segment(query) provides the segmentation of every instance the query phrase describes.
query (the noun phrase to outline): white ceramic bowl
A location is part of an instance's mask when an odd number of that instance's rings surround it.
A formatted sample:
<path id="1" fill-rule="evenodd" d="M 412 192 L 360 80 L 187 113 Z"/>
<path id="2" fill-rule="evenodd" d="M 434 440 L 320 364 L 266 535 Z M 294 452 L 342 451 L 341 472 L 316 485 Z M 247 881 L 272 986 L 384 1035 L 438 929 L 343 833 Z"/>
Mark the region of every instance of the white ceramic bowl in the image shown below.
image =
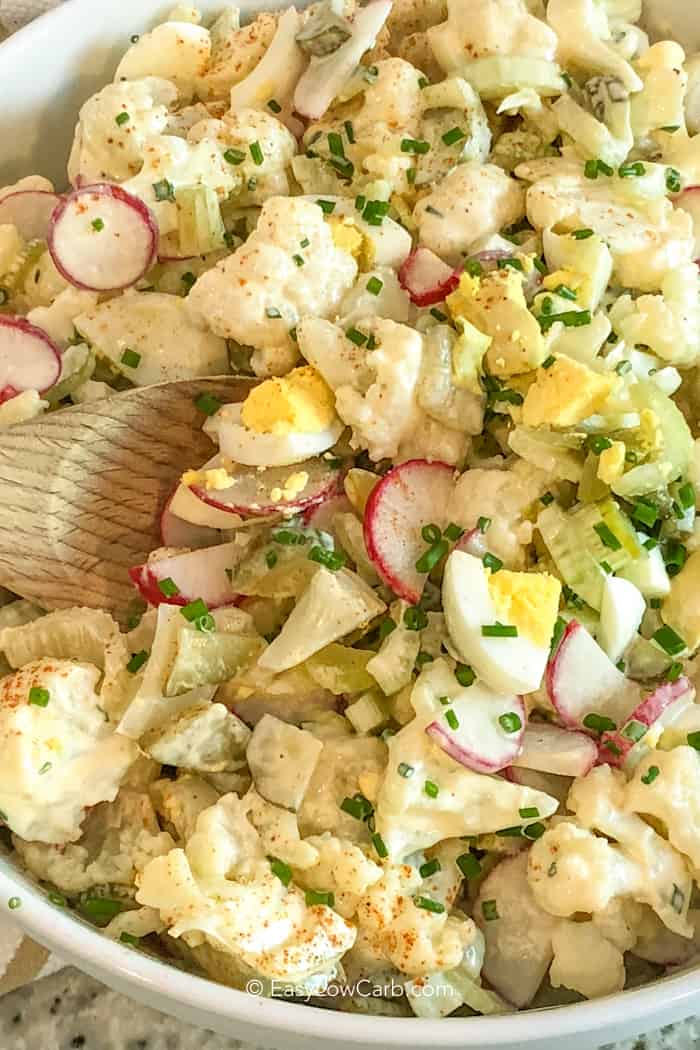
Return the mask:
<path id="1" fill-rule="evenodd" d="M 477 1047 L 510 1050 L 525 1046 L 534 1050 L 578 1050 L 642 1032 L 700 1011 L 700 969 L 691 969 L 638 989 L 590 1002 L 493 1018 L 450 1019 L 435 1021 L 354 1015 L 250 995 L 191 975 L 109 940 L 69 912 L 52 905 L 41 891 L 5 858 L 0 856 L 0 908 L 7 909 L 9 898 L 20 897 L 21 907 L 10 913 L 33 937 L 68 961 L 120 991 L 186 1021 L 226 1034 L 280 1048 L 305 1048 L 322 1043 L 331 1050 L 375 1044 L 407 1050 Z M 128 45 L 130 36 L 145 29 L 172 7 L 172 0 L 71 0 L 0 45 L 0 186 L 28 173 L 40 173 L 54 179 L 59 188 L 65 183 L 65 166 L 78 107 L 90 95 L 110 79 L 118 56 Z M 273 0 L 242 0 L 240 7 L 248 14 L 282 4 Z M 225 0 L 198 0 L 197 6 L 212 13 L 224 6 Z M 687 0 L 686 16 L 694 12 L 696 38 L 700 39 L 700 9 Z"/>

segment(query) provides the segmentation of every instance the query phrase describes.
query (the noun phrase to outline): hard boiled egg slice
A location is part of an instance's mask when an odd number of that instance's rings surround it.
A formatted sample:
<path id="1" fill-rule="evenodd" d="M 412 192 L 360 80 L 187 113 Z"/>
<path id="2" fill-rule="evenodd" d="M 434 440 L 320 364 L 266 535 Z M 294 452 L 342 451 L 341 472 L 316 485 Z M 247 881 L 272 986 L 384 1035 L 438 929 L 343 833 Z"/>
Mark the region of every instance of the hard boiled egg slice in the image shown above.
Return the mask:
<path id="1" fill-rule="evenodd" d="M 345 427 L 335 412 L 335 399 L 333 393 L 316 370 L 307 366 L 294 370 L 285 377 L 269 379 L 255 387 L 241 405 L 226 405 L 216 415 L 207 429 L 217 434 L 221 453 L 238 464 L 259 467 L 276 467 L 299 463 L 327 451 L 336 443 Z"/>
<path id="2" fill-rule="evenodd" d="M 597 640 L 612 662 L 617 663 L 636 636 L 646 609 L 645 600 L 637 586 L 628 580 L 607 574 L 604 583 L 599 626 Z"/>
<path id="3" fill-rule="evenodd" d="M 493 573 L 475 556 L 455 549 L 447 561 L 443 583 L 443 603 L 447 626 L 452 642 L 461 656 L 492 689 L 503 692 L 528 693 L 539 688 L 549 656 L 551 640 L 558 613 L 561 583 L 547 573 L 528 573 L 503 570 Z"/>

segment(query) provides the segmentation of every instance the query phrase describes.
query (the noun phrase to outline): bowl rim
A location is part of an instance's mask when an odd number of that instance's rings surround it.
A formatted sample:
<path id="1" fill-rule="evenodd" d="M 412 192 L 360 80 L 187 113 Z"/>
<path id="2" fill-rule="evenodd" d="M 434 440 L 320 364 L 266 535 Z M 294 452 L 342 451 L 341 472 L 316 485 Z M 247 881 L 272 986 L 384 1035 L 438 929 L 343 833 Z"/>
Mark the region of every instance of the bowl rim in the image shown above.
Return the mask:
<path id="1" fill-rule="evenodd" d="M 99 974 L 112 974 L 124 986 L 138 990 L 147 1001 L 157 995 L 195 1011 L 266 1028 L 269 1033 L 290 1034 L 334 1042 L 335 1035 L 345 1043 L 364 1045 L 377 1043 L 396 1048 L 415 1045 L 419 1031 L 421 1044 L 439 1048 L 496 1047 L 585 1034 L 592 1035 L 625 1027 L 633 1016 L 638 1030 L 672 1010 L 677 1017 L 690 1015 L 700 992 L 700 968 L 665 976 L 645 985 L 597 999 L 503 1015 L 436 1019 L 402 1018 L 360 1013 L 342 1013 L 329 1009 L 254 995 L 188 972 L 112 940 L 68 910 L 56 905 L 6 856 L 0 854 L 0 912 L 48 948 Z M 12 53 L 33 52 L 33 45 L 82 8 L 88 18 L 93 17 L 92 0 L 66 0 L 0 43 L 0 60 Z M 240 6 L 260 9 L 282 5 L 284 0 L 241 0 Z M 10 909 L 9 900 L 19 897 L 22 906 Z M 144 0 L 139 0 L 139 15 L 143 14 Z M 157 0 L 147 0 L 155 8 Z"/>

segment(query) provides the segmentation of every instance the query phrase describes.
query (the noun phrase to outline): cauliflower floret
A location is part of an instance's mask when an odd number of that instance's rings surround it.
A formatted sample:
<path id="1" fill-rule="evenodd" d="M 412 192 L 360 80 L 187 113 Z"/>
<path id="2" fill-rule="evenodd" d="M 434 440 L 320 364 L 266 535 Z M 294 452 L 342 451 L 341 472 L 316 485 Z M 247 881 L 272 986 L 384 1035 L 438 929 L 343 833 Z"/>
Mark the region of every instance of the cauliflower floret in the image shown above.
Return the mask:
<path id="1" fill-rule="evenodd" d="M 534 165 L 522 165 L 515 173 L 523 178 L 533 174 L 536 180 L 527 190 L 527 216 L 538 231 L 557 226 L 560 232 L 590 227 L 607 242 L 614 260 L 614 274 L 620 284 L 644 291 L 658 291 L 668 272 L 692 260 L 694 244 L 690 216 L 676 208 L 665 197 L 645 198 L 630 185 L 634 180 L 615 177 L 596 180 L 587 179 L 579 167 L 567 161 L 558 161 L 542 170 L 543 178 Z"/>
<path id="2" fill-rule="evenodd" d="M 101 670 L 95 666 L 57 659 L 46 658 L 28 663 L 21 670 L 0 679 L 0 736 L 3 740 L 3 761 L 0 773 L 0 805 L 5 821 L 14 833 L 25 839 L 48 843 L 63 844 L 78 839 L 86 809 L 100 802 L 114 799 L 122 780 L 139 752 L 134 743 L 116 734 L 106 721 L 96 689 Z M 33 625 L 3 630 L 4 637 L 14 631 L 32 630 Z"/>
<path id="3" fill-rule="evenodd" d="M 351 254 L 335 246 L 331 228 L 325 221 L 321 208 L 307 200 L 273 197 L 264 204 L 256 229 L 236 252 L 200 278 L 186 300 L 190 316 L 207 324 L 217 334 L 264 351 L 283 351 L 294 361 L 297 348 L 289 333 L 305 314 L 323 317 L 334 313 L 357 275 L 357 264 Z M 302 243 L 309 242 L 303 249 L 307 263 L 301 268 L 294 261 Z"/>
<path id="4" fill-rule="evenodd" d="M 620 79 L 628 91 L 637 93 L 644 85 L 632 67 L 611 45 L 612 35 L 605 6 L 595 0 L 550 0 L 547 9 L 547 20 L 558 38 L 557 57 L 563 66 L 584 72 L 610 74 Z"/>
<path id="5" fill-rule="evenodd" d="M 475 528 L 480 517 L 490 518 L 491 523 L 485 538 L 486 547 L 510 568 L 521 569 L 526 566 L 528 545 L 532 542 L 534 522 L 528 519 L 528 511 L 544 493 L 551 482 L 551 476 L 522 460 L 517 459 L 511 468 L 502 470 L 477 468 L 466 471 L 458 480 L 448 506 L 447 517 L 467 529 Z"/>
<path id="6" fill-rule="evenodd" d="M 660 41 L 645 51 L 636 63 L 637 71 L 643 80 L 643 89 L 631 97 L 632 128 L 636 139 L 644 139 L 651 131 L 670 126 L 682 126 L 684 122 L 684 100 L 689 76 L 683 68 L 685 54 L 680 45 L 672 41 Z"/>
<path id="7" fill-rule="evenodd" d="M 235 203 L 241 207 L 263 204 L 271 196 L 287 196 L 290 190 L 287 170 L 297 150 L 296 139 L 278 119 L 269 113 L 250 108 L 245 108 L 225 116 L 220 120 L 205 120 L 193 126 L 188 135 L 189 141 L 216 140 L 224 152 L 231 148 L 241 159 L 233 168 L 241 185 Z M 262 162 L 257 163 L 250 151 L 254 143 L 259 144 Z"/>
<path id="8" fill-rule="evenodd" d="M 474 925 L 471 919 L 462 919 L 449 915 L 446 910 L 438 914 L 419 908 L 414 899 L 420 892 L 423 881 L 417 869 L 406 864 L 387 868 L 383 876 L 370 887 L 357 906 L 357 921 L 362 937 L 376 955 L 384 956 L 401 972 L 410 976 L 420 976 L 439 970 L 451 970 L 459 965 L 466 949 L 474 939 Z"/>
<path id="9" fill-rule="evenodd" d="M 265 857 L 273 856 L 301 871 L 312 867 L 318 863 L 318 853 L 314 845 L 307 840 L 301 841 L 296 815 L 288 810 L 265 801 L 252 787 L 244 797 L 244 801 L 249 808 L 249 820 L 258 832 Z"/>
<path id="10" fill-rule="evenodd" d="M 163 132 L 167 124 L 169 108 L 176 102 L 177 90 L 169 81 L 156 77 L 147 77 L 142 80 L 118 83 L 108 85 L 88 100 L 81 109 L 68 166 L 68 176 L 72 184 L 97 182 L 103 179 L 121 181 L 137 175 L 143 165 L 149 140 Z M 124 113 L 128 114 L 128 121 L 118 123 L 117 118 Z"/>
<path id="11" fill-rule="evenodd" d="M 525 209 L 525 199 L 522 185 L 493 164 L 464 163 L 454 168 L 433 191 L 419 201 L 414 212 L 414 218 L 419 227 L 419 241 L 446 261 L 457 263 L 475 242 L 496 233 L 523 217 Z"/>
<path id="12" fill-rule="evenodd" d="M 270 802 L 296 810 L 299 806 L 312 776 L 323 746 L 311 733 L 288 724 L 266 713 L 255 728 L 247 748 L 247 759 L 253 780 L 259 793 Z"/>
<path id="13" fill-rule="evenodd" d="M 563 986 L 576 991 L 588 998 L 611 994 L 623 990 L 626 977 L 623 954 L 618 948 L 604 937 L 593 923 L 562 922 L 554 930 L 552 936 L 552 947 L 554 956 L 549 973 L 551 985 L 556 988 Z"/>
<path id="14" fill-rule="evenodd" d="M 459 77 L 453 77 L 426 88 L 421 92 L 424 111 L 419 138 L 430 143 L 430 150 L 418 157 L 415 186 L 432 185 L 438 182 L 461 162 L 477 161 L 482 164 L 486 162 L 491 146 L 491 132 L 486 113 L 478 94 L 468 82 Z M 454 128 L 462 133 L 454 142 Z"/>
<path id="15" fill-rule="evenodd" d="M 382 868 L 367 857 L 362 849 L 352 842 L 336 837 L 329 832 L 325 832 L 321 835 L 308 837 L 304 842 L 318 851 L 318 859 L 314 865 L 303 870 L 295 871 L 295 882 L 304 889 L 334 892 L 336 909 L 345 918 L 350 919 L 354 916 L 360 898 L 383 876 Z"/>
<path id="16" fill-rule="evenodd" d="M 36 307 L 27 314 L 27 320 L 43 329 L 60 348 L 65 349 L 75 335 L 74 320 L 81 314 L 92 309 L 97 305 L 98 297 L 96 293 L 70 287 L 59 293 L 50 306 L 44 307 Z"/>
<path id="17" fill-rule="evenodd" d="M 339 838 L 358 843 L 370 843 L 370 834 L 366 824 L 340 809 L 343 800 L 361 791 L 361 782 L 381 776 L 386 765 L 387 749 L 383 741 L 373 737 L 360 737 L 354 735 L 347 737 L 337 737 L 325 740 L 323 749 L 298 813 L 299 827 L 304 836 L 321 835 L 331 827 Z"/>
<path id="18" fill-rule="evenodd" d="M 448 22 L 428 29 L 428 38 L 437 60 L 446 72 L 458 71 L 464 62 L 493 55 L 517 56 L 553 60 L 557 49 L 557 36 L 547 25 L 531 14 L 524 0 L 475 0 L 466 6 L 462 0 L 448 0 Z"/>
<path id="19" fill-rule="evenodd" d="M 668 272 L 663 278 L 661 285 L 661 295 L 643 295 L 633 300 L 630 295 L 622 295 L 613 305 L 609 315 L 615 331 L 630 346 L 641 344 L 648 346 L 652 352 L 670 363 L 683 368 L 695 366 L 700 358 L 700 276 L 696 263 L 687 263 Z"/>
<path id="20" fill-rule="evenodd" d="M 286 885 L 269 870 L 257 833 L 244 817 L 249 804 L 230 794 L 199 816 L 196 832 L 184 850 L 177 849 L 151 862 L 140 876 L 137 902 L 158 909 L 171 937 L 181 938 L 193 948 L 205 943 L 231 956 L 241 975 L 254 975 L 293 982 L 315 974 L 328 974 L 355 941 L 355 930 L 347 921 L 325 905 L 306 906 L 302 892 Z"/>
<path id="21" fill-rule="evenodd" d="M 378 76 L 365 90 L 362 108 L 352 119 L 353 126 L 364 171 L 372 177 L 387 179 L 395 187 L 402 184 L 400 177 L 416 162 L 414 157 L 400 151 L 401 140 L 409 135 L 417 133 L 423 109 L 423 102 L 419 83 L 420 73 L 409 63 L 399 58 L 390 58 L 376 64 Z"/>
<path id="22" fill-rule="evenodd" d="M 558 802 L 542 792 L 476 773 L 457 763 L 443 752 L 425 733 L 425 726 L 433 719 L 435 698 L 448 693 L 453 675 L 443 660 L 436 660 L 421 675 L 413 689 L 411 704 L 419 714 L 400 731 L 388 739 L 389 761 L 379 790 L 376 808 L 376 829 L 382 836 L 391 858 L 400 861 L 417 850 L 425 849 L 444 839 L 493 832 L 522 823 L 518 810 L 532 806 L 537 808 L 542 819 L 557 810 Z M 436 798 L 427 795 L 423 787 L 428 780 L 440 789 Z M 403 776 L 399 770 L 407 766 L 413 768 L 411 776 Z"/>
<path id="23" fill-rule="evenodd" d="M 182 711 L 171 721 L 146 736 L 143 741 L 144 750 L 162 764 L 185 768 L 197 772 L 217 772 L 234 771 L 239 767 L 251 734 L 247 726 L 221 703 L 194 706 Z"/>
<path id="24" fill-rule="evenodd" d="M 184 844 L 194 833 L 197 819 L 199 814 L 216 803 L 219 797 L 218 792 L 209 784 L 200 777 L 190 774 L 183 774 L 174 781 L 166 778 L 155 781 L 148 789 L 157 813 L 164 825 L 172 834 L 178 844 Z"/>
<path id="25" fill-rule="evenodd" d="M 689 858 L 694 868 L 700 871 L 700 757 L 694 748 L 683 745 L 674 748 L 670 751 L 654 751 L 643 759 L 637 767 L 625 793 L 626 809 L 645 815 L 651 815 L 664 823 L 670 843 Z M 649 771 L 653 766 L 658 772 L 654 779 L 649 777 Z"/>
<path id="26" fill-rule="evenodd" d="M 259 65 L 274 37 L 280 15 L 266 12 L 261 14 L 250 24 L 234 30 L 214 46 L 209 67 L 196 84 L 196 95 L 204 101 L 228 98 L 231 88 L 245 78 Z"/>
<path id="27" fill-rule="evenodd" d="M 115 82 L 139 80 L 149 76 L 159 77 L 176 84 L 181 98 L 186 100 L 192 97 L 196 81 L 205 74 L 211 58 L 211 43 L 209 31 L 203 27 L 189 22 L 179 21 L 166 21 L 138 38 L 127 51 L 118 66 L 115 75 Z"/>
<path id="28" fill-rule="evenodd" d="M 85 821 L 79 842 L 60 845 L 50 845 L 36 841 L 26 842 L 17 835 L 13 836 L 13 844 L 24 864 L 37 878 L 48 881 L 66 894 L 78 894 L 100 886 L 118 886 L 122 892 L 132 892 L 136 876 L 152 858 L 168 853 L 175 845 L 171 835 L 160 830 L 152 804 L 146 794 L 123 787 L 113 802 L 105 802 L 91 809 Z"/>

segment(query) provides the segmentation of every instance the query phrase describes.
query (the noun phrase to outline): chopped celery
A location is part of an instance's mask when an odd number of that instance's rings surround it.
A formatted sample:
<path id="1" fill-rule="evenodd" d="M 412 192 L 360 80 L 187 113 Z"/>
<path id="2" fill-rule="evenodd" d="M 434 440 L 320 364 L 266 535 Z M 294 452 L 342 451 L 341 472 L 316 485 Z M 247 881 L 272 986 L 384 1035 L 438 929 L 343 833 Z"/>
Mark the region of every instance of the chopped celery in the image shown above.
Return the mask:
<path id="1" fill-rule="evenodd" d="M 598 477 L 599 457 L 590 451 L 585 461 L 578 488 L 578 499 L 584 503 L 593 503 L 605 498 L 608 494 L 608 488 Z"/>
<path id="2" fill-rule="evenodd" d="M 649 461 L 631 469 L 613 483 L 612 488 L 616 494 L 626 499 L 659 491 L 667 488 L 670 482 L 686 475 L 693 456 L 693 437 L 682 413 L 675 403 L 652 382 L 640 381 L 630 387 L 630 398 L 644 419 L 644 410 L 661 435 L 660 448 L 651 450 Z"/>
<path id="3" fill-rule="evenodd" d="M 318 564 L 308 558 L 310 544 L 288 546 L 273 543 L 259 548 L 249 555 L 234 572 L 232 584 L 236 592 L 243 595 L 281 599 L 299 597 L 318 568 Z M 269 554 L 274 554 L 276 559 L 268 558 Z"/>
<path id="4" fill-rule="evenodd" d="M 584 436 L 576 434 L 565 434 L 517 425 L 508 438 L 510 447 L 524 460 L 552 474 L 558 478 L 578 483 L 582 477 L 584 464 L 581 450 L 583 446 Z"/>
<path id="5" fill-rule="evenodd" d="M 611 498 L 597 503 L 582 505 L 567 513 L 555 503 L 549 505 L 539 515 L 537 525 L 548 550 L 566 584 L 596 610 L 600 609 L 606 566 L 615 573 L 640 556 L 641 550 L 636 534 L 630 522 Z"/>
<path id="6" fill-rule="evenodd" d="M 480 395 L 481 390 L 480 378 L 483 372 L 483 358 L 492 341 L 491 337 L 483 333 L 468 321 L 460 316 L 458 323 L 460 334 L 451 349 L 452 367 L 452 378 L 454 383 L 458 388 L 467 390 Z"/>
<path id="7" fill-rule="evenodd" d="M 42 395 L 54 405 L 58 402 L 71 394 L 91 378 L 95 368 L 96 360 L 95 351 L 85 343 L 67 347 L 62 356 L 62 368 L 61 375 L 55 386 Z"/>
<path id="8" fill-rule="evenodd" d="M 366 670 L 368 663 L 374 655 L 372 651 L 353 649 L 338 643 L 332 643 L 308 659 L 306 663 L 307 670 L 317 684 L 335 695 L 356 693 L 372 689 L 375 685 L 374 679 Z"/>
<path id="9" fill-rule="evenodd" d="M 547 96 L 562 94 L 563 83 L 559 67 L 551 61 L 537 58 L 514 56 L 488 56 L 461 64 L 459 71 L 463 78 L 473 86 L 483 100 L 500 99 L 515 91 L 530 87 L 535 89 L 540 95 Z"/>
<path id="10" fill-rule="evenodd" d="M 384 639 L 379 650 L 368 663 L 367 669 L 387 696 L 393 694 L 410 682 L 420 648 L 421 635 L 419 630 L 409 630 L 404 621 L 404 615 L 408 608 L 406 602 L 398 601 L 391 606 L 390 615 L 395 627 Z"/>
<path id="11" fill-rule="evenodd" d="M 345 716 L 358 734 L 365 734 L 381 728 L 388 722 L 389 716 L 384 703 L 380 697 L 377 689 L 366 693 L 345 709 Z"/>
<path id="12" fill-rule="evenodd" d="M 183 187 L 176 190 L 175 194 L 178 216 L 179 249 L 183 255 L 202 255 L 223 248 L 225 244 L 225 229 L 216 192 L 209 187 L 202 185 L 191 187 Z"/>
<path id="13" fill-rule="evenodd" d="M 165 691 L 165 696 L 175 696 L 203 685 L 217 684 L 232 677 L 259 654 L 264 647 L 262 640 L 252 635 L 241 635 L 215 632 L 207 633 L 185 626 L 179 633 L 175 660 L 169 675 Z"/>

